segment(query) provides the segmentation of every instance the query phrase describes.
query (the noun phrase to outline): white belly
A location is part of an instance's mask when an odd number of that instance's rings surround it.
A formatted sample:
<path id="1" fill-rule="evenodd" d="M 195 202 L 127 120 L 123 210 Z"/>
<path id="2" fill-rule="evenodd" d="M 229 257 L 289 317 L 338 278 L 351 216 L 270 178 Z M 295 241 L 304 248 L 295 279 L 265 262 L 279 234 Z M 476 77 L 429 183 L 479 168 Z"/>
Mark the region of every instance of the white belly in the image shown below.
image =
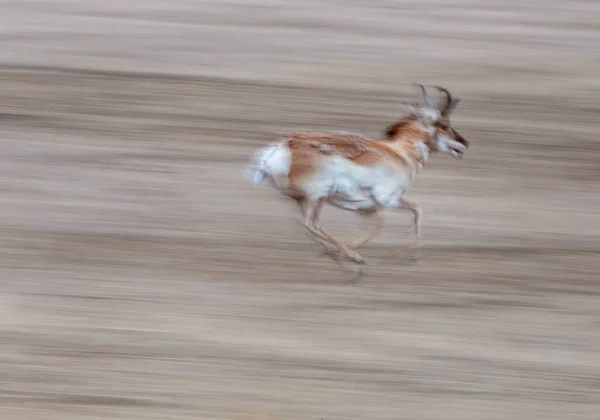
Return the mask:
<path id="1" fill-rule="evenodd" d="M 368 209 L 377 205 L 373 198 L 371 188 L 369 187 L 361 187 L 353 180 L 341 177 L 337 179 L 332 189 L 332 193 L 328 198 L 327 202 L 331 205 L 340 208 L 350 210 L 359 210 Z"/>
<path id="2" fill-rule="evenodd" d="M 320 171 L 312 177 L 307 179 L 306 188 L 308 195 L 317 198 L 325 198 L 330 205 L 343 209 L 354 211 L 372 209 L 376 207 L 393 207 L 397 205 L 398 199 L 408 182 L 406 174 L 392 166 L 384 165 L 372 167 L 365 167 L 357 165 L 342 158 L 332 158 L 325 162 Z"/>
<path id="3" fill-rule="evenodd" d="M 338 208 L 355 211 L 360 210 L 365 210 L 370 209 L 376 206 L 375 200 L 369 199 L 365 199 L 357 201 L 351 201 L 344 197 L 331 197 L 327 202 L 331 205 Z"/>

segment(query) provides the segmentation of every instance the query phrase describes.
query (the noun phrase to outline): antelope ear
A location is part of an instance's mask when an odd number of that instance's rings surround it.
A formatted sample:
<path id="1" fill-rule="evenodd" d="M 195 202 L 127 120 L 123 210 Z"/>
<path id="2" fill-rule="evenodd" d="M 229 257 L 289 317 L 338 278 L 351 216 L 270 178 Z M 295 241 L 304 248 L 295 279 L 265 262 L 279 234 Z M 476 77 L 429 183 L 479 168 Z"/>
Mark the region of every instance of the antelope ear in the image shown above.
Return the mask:
<path id="1" fill-rule="evenodd" d="M 406 109 L 409 113 L 413 114 L 417 114 L 417 109 L 414 105 L 407 102 L 404 102 L 400 104 L 400 106 Z"/>

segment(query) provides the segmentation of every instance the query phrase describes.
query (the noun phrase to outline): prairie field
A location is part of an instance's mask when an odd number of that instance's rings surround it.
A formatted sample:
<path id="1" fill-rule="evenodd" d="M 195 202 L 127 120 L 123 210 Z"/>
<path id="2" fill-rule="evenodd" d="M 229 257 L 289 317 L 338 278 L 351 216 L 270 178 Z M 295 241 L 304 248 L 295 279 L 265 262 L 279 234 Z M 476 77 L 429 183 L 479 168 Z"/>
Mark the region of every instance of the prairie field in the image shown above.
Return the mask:
<path id="1" fill-rule="evenodd" d="M 0 228 L 0 419 L 5 420 L 179 419 L 228 420 L 597 420 L 600 407 L 600 141 L 597 134 L 600 111 L 600 4 L 596 1 L 353 0 L 295 1 L 271 0 L 131 0 L 126 2 L 89 0 L 2 0 L 0 64 Z M 453 115 L 453 124 L 472 144 L 462 161 L 436 154 L 406 196 L 422 205 L 424 255 L 417 265 L 408 262 L 405 250 L 412 240 L 411 213 L 386 211 L 384 231 L 361 251 L 367 262 L 362 279 L 353 284 L 307 235 L 296 207 L 265 184 L 254 187 L 243 176 L 250 154 L 287 130 L 345 130 L 376 137 L 403 113 L 402 103 L 419 99 L 413 83 L 444 86 L 463 99 Z M 323 223 L 345 241 L 360 237 L 369 226 L 357 214 L 326 208 Z"/>

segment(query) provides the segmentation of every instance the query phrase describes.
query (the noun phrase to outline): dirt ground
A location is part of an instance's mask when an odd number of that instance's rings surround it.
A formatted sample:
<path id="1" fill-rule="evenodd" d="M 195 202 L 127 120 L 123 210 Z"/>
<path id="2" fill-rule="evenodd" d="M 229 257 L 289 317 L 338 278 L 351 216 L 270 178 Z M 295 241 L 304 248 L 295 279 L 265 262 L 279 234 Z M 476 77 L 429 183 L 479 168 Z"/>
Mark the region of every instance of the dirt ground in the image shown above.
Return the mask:
<path id="1" fill-rule="evenodd" d="M 4 420 L 138 419 L 325 420 L 421 419 L 426 420 L 597 420 L 600 407 L 600 191 L 599 92 L 600 4 L 596 1 L 389 1 L 185 1 L 9 0 L 1 2 L 0 99 L 0 228 L 0 417 Z M 403 112 L 400 103 L 417 99 L 412 82 L 444 85 L 462 98 L 453 123 L 473 145 L 461 162 L 441 155 L 432 159 L 408 196 L 423 205 L 425 253 L 419 264 L 408 264 L 404 249 L 411 239 L 410 214 L 386 212 L 386 230 L 361 252 L 368 262 L 362 282 L 351 284 L 303 231 L 295 207 L 265 185 L 253 186 L 242 175 L 250 154 L 285 130 L 300 129 L 357 131 L 374 137 Z M 324 223 L 341 237 L 353 240 L 367 229 L 362 219 L 352 214 L 327 208 Z"/>

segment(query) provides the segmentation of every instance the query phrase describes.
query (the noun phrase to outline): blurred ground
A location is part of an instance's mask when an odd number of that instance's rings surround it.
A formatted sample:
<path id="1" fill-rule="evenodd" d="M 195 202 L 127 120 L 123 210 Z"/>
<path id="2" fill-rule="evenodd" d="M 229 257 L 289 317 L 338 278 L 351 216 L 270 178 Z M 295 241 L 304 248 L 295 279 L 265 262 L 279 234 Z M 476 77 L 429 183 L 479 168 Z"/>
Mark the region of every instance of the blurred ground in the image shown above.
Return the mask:
<path id="1" fill-rule="evenodd" d="M 1 137 L 0 360 L 0 416 L 3 420 L 24 419 L 335 419 L 596 420 L 600 409 L 599 198 L 600 156 L 598 152 L 600 6 L 594 1 L 333 1 L 81 1 L 1 1 L 0 102 Z M 463 162 L 439 155 L 432 160 L 409 195 L 424 206 L 425 255 L 419 266 L 403 263 L 402 247 L 411 241 L 409 214 L 387 213 L 387 229 L 362 252 L 369 264 L 362 284 L 348 285 L 332 261 L 318 257 L 318 249 L 297 223 L 296 209 L 265 186 L 251 187 L 241 175 L 251 152 L 287 129 L 350 130 L 375 136 L 401 112 L 400 103 L 417 98 L 411 83 L 442 84 L 464 99 L 454 116 L 455 126 L 473 143 Z M 367 227 L 354 215 L 328 209 L 324 223 L 347 240 L 361 235 Z"/>

